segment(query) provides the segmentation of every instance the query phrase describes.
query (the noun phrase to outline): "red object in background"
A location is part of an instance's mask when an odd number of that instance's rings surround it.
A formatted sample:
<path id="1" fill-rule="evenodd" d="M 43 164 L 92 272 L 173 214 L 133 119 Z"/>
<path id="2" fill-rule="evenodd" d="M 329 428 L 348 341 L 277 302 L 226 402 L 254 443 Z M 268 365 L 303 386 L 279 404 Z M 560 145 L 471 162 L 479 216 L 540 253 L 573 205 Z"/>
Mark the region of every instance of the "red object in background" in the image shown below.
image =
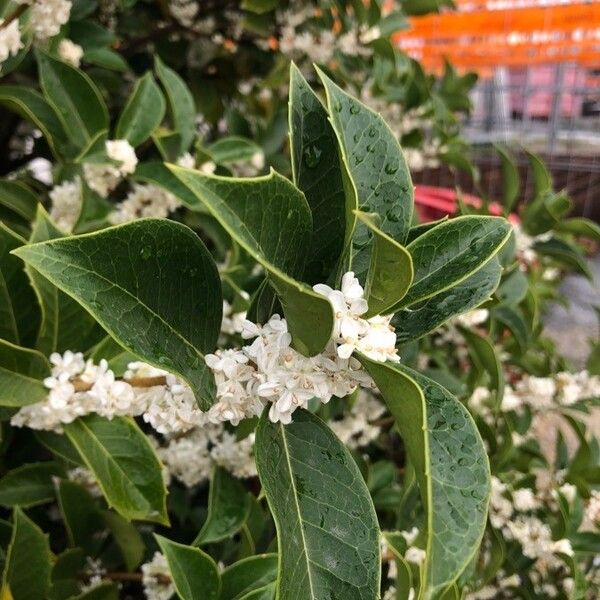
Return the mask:
<path id="1" fill-rule="evenodd" d="M 435 221 L 446 216 L 450 216 L 455 215 L 458 209 L 458 193 L 454 190 L 440 187 L 421 185 L 415 185 L 415 202 L 417 213 L 421 222 Z M 465 204 L 476 208 L 480 208 L 484 202 L 478 197 L 468 194 L 460 194 L 460 197 Z M 502 206 L 495 202 L 489 204 L 489 214 L 498 216 L 503 214 Z M 510 214 L 509 219 L 512 222 L 518 222 L 518 216 Z"/>

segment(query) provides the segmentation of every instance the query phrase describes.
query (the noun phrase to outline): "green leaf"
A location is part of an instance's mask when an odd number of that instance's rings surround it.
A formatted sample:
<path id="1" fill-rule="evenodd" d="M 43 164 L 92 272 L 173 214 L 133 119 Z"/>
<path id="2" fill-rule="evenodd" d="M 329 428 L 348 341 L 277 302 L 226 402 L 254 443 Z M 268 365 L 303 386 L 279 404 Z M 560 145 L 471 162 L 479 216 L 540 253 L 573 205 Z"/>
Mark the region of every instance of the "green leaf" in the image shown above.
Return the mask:
<path id="1" fill-rule="evenodd" d="M 119 588 L 114 583 L 104 582 L 97 586 L 74 597 L 70 598 L 70 600 L 119 600 L 120 595 L 119 592 Z"/>
<path id="2" fill-rule="evenodd" d="M 108 362 L 108 367 L 114 372 L 116 376 L 122 376 L 127 369 L 130 362 L 136 361 L 136 356 L 121 347 L 112 337 L 107 336 L 93 347 L 90 352 L 88 357 L 98 364 L 102 358 Z"/>
<path id="3" fill-rule="evenodd" d="M 48 391 L 41 380 L 50 374 L 50 365 L 45 356 L 33 350 L 12 344 L 0 338 L 0 406 L 24 406 L 28 404 L 33 404 L 42 400 L 48 395 Z"/>
<path id="4" fill-rule="evenodd" d="M 496 307 L 493 313 L 494 318 L 509 329 L 513 336 L 521 352 L 526 352 L 529 338 L 529 332 L 527 324 L 520 309 L 507 306 Z"/>
<path id="5" fill-rule="evenodd" d="M 2 85 L 0 89 L 0 104 L 33 123 L 42 132 L 52 151 L 56 155 L 62 153 L 72 155 L 74 149 L 69 150 L 70 142 L 64 127 L 54 106 L 47 101 L 43 96 L 33 89 L 18 86 Z"/>
<path id="6" fill-rule="evenodd" d="M 502 195 L 504 208 L 506 214 L 510 213 L 513 209 L 518 198 L 520 189 L 520 178 L 517 166 L 513 158 L 510 154 L 507 149 L 499 145 L 494 146 L 500 158 L 502 178 Z"/>
<path id="7" fill-rule="evenodd" d="M 288 425 L 270 423 L 265 412 L 261 418 L 256 433 L 255 447 L 257 468 L 277 529 L 280 565 L 277 597 L 281 600 L 288 600 L 292 598 L 342 600 L 371 600 L 379 595 L 380 571 L 379 529 L 373 505 L 368 490 L 356 463 L 347 449 L 322 420 L 301 408 L 294 413 L 294 420 Z"/>
<path id="8" fill-rule="evenodd" d="M 276 584 L 275 582 L 257 589 L 250 592 L 241 597 L 240 600 L 275 600 L 276 596 Z"/>
<path id="9" fill-rule="evenodd" d="M 12 535 L 5 561 L 2 584 L 2 598 L 11 598 L 15 600 L 38 600 L 45 598 L 50 585 L 51 561 L 51 555 L 47 535 L 17 507 L 14 511 L 14 518 Z"/>
<path id="10" fill-rule="evenodd" d="M 554 228 L 559 224 L 571 207 L 571 203 L 565 192 L 556 193 L 550 190 L 534 198 L 530 203 L 525 206 L 522 216 L 522 223 L 526 232 L 531 235 L 538 235 L 546 232 Z"/>
<path id="11" fill-rule="evenodd" d="M 444 222 L 448 221 L 449 217 L 445 216 L 438 220 L 419 224 L 411 227 L 408 233 L 406 244 L 410 243 L 431 229 Z"/>
<path id="12" fill-rule="evenodd" d="M 499 250 L 508 239 L 512 230 L 510 225 L 504 218 L 481 216 L 462 216 L 442 223 L 420 236 L 407 247 L 413 259 L 414 275 L 413 285 L 397 307 L 407 306 L 436 295 L 462 282 L 486 264 Z"/>
<path id="13" fill-rule="evenodd" d="M 168 524 L 166 509 L 166 491 L 162 477 L 162 467 L 149 441 L 132 419 L 119 417 L 108 420 L 97 415 L 90 415 L 65 426 L 65 432 L 97 480 L 108 503 L 127 519 L 139 519 Z"/>
<path id="14" fill-rule="evenodd" d="M 557 238 L 552 238 L 548 240 L 534 243 L 533 249 L 541 255 L 550 257 L 577 270 L 593 281 L 594 277 L 587 263 L 586 257 L 573 245 Z"/>
<path id="15" fill-rule="evenodd" d="M 365 318 L 381 314 L 387 314 L 404 297 L 411 285 L 413 278 L 413 268 L 411 256 L 405 248 L 378 228 L 375 222 L 376 215 L 365 214 L 357 211 L 357 218 L 366 225 L 373 235 L 373 244 L 371 252 L 370 265 L 366 279 L 365 292 L 369 308 Z"/>
<path id="16" fill-rule="evenodd" d="M 137 81 L 131 94 L 117 122 L 115 135 L 119 139 L 127 139 L 132 146 L 136 147 L 150 137 L 163 120 L 166 109 L 166 104 L 162 92 L 149 71 Z"/>
<path id="17" fill-rule="evenodd" d="M 65 461 L 70 468 L 74 466 L 83 466 L 84 464 L 76 449 L 65 435 L 54 433 L 56 432 L 39 430 L 33 432 L 37 441 L 45 447 L 57 457 Z"/>
<path id="18" fill-rule="evenodd" d="M 136 180 L 155 185 L 163 188 L 174 195 L 191 210 L 197 211 L 204 208 L 196 197 L 184 183 L 178 179 L 164 163 L 157 161 L 139 163 L 133 176 Z"/>
<path id="19" fill-rule="evenodd" d="M 526 297 L 528 289 L 528 280 L 521 270 L 515 267 L 515 270 L 504 278 L 496 293 L 499 303 L 503 305 L 514 306 L 520 304 Z"/>
<path id="20" fill-rule="evenodd" d="M 242 0 L 241 5 L 241 9 L 258 14 L 263 14 L 271 11 L 275 9 L 279 4 L 279 0 Z"/>
<path id="21" fill-rule="evenodd" d="M 278 572 L 278 558 L 276 554 L 263 554 L 249 557 L 239 561 L 226 568 L 222 573 L 222 587 L 220 600 L 239 600 L 254 591 L 264 587 L 276 581 Z"/>
<path id="22" fill-rule="evenodd" d="M 177 593 L 182 600 L 217 600 L 219 597 L 221 584 L 219 572 L 217 566 L 211 557 L 198 548 L 177 543 L 155 534 L 156 539 L 167 561 Z"/>
<path id="23" fill-rule="evenodd" d="M 267 270 L 270 282 L 279 296 L 292 338 L 296 349 L 304 354 L 313 355 L 321 352 L 329 341 L 333 327 L 333 310 L 328 300 L 297 280 L 302 275 L 312 228 L 310 212 L 303 194 L 289 181 L 274 171 L 264 177 L 241 179 L 209 176 L 193 170 L 170 166 L 175 174 L 197 197 L 237 243 Z"/>
<path id="24" fill-rule="evenodd" d="M 556 228 L 560 231 L 571 233 L 578 236 L 586 237 L 600 243 L 600 225 L 589 219 L 582 217 L 575 217 L 562 220 L 558 223 Z"/>
<path id="25" fill-rule="evenodd" d="M 381 116 L 347 94 L 320 71 L 318 72 L 325 88 L 331 122 L 336 133 L 344 165 L 351 181 L 358 208 L 363 211 L 376 213 L 381 217 L 381 230 L 402 245 L 405 241 L 412 221 L 414 190 L 407 164 L 397 139 Z M 354 255 L 351 266 L 359 275 L 366 271 L 371 244 L 369 235 L 364 227 L 359 227 L 353 236 Z"/>
<path id="26" fill-rule="evenodd" d="M 107 69 L 119 72 L 126 72 L 130 70 L 130 66 L 129 65 L 122 55 L 109 48 L 89 48 L 84 53 L 84 61 Z"/>
<path id="27" fill-rule="evenodd" d="M 204 353 L 214 350 L 220 329 L 222 305 L 219 276 L 214 261 L 198 237 L 185 226 L 168 220 L 142 219 L 125 225 L 108 228 L 99 232 L 35 244 L 20 248 L 17 252 L 20 257 L 50 280 L 56 286 L 82 304 L 123 347 L 150 363 L 178 374 L 189 383 L 203 409 L 208 409 L 214 394 L 214 379 L 204 360 Z"/>
<path id="28" fill-rule="evenodd" d="M 29 222 L 34 219 L 38 202 L 38 196 L 27 186 L 23 182 L 3 179 L 0 182 L 0 205 L 4 206 Z"/>
<path id="29" fill-rule="evenodd" d="M 470 562 L 478 548 L 485 529 L 490 491 L 490 476 L 487 455 L 477 428 L 466 408 L 443 387 L 414 371 L 396 363 L 378 363 L 360 355 L 359 359 L 380 390 L 395 420 L 416 473 L 425 509 L 426 555 L 424 570 L 425 598 L 433 597 L 458 577 Z"/>
<path id="30" fill-rule="evenodd" d="M 64 525 L 67 533 L 70 545 L 74 547 L 81 547 L 87 555 L 92 556 L 96 555 L 105 541 L 102 533 L 105 528 L 100 510 L 89 492 L 79 484 L 68 480 L 62 480 L 58 487 L 58 502 L 63 518 Z"/>
<path id="31" fill-rule="evenodd" d="M 165 90 L 169 106 L 170 116 L 175 131 L 180 137 L 180 150 L 179 154 L 186 152 L 195 137 L 196 125 L 195 127 L 196 109 L 194 99 L 188 87 L 178 74 L 163 63 L 157 55 L 155 58 L 155 67 L 156 73 Z"/>
<path id="32" fill-rule="evenodd" d="M 118 514 L 109 510 L 103 510 L 102 515 L 106 525 L 110 531 L 116 544 L 119 548 L 127 570 L 132 571 L 136 569 L 143 561 L 145 550 L 145 545 L 141 536 L 137 528 Z"/>
<path id="33" fill-rule="evenodd" d="M 343 168 L 340 162 L 336 135 L 329 121 L 327 111 L 316 94 L 312 90 L 297 67 L 292 63 L 290 68 L 289 119 L 290 150 L 294 183 L 304 192 L 312 214 L 313 229 L 305 273 L 308 281 L 314 284 L 328 281 L 337 266 L 345 247 L 349 243 L 355 220 L 353 210 L 356 206 L 356 199 L 350 191 L 346 193 Z"/>
<path id="34" fill-rule="evenodd" d="M 15 344 L 26 346 L 31 345 L 34 340 L 39 324 L 39 309 L 35 294 L 29 282 L 21 261 L 10 253 L 25 244 L 25 241 L 0 222 L 0 338 L 4 339 Z"/>
<path id="35" fill-rule="evenodd" d="M 495 391 L 498 404 L 503 397 L 505 382 L 504 377 L 504 373 L 500 359 L 493 344 L 486 338 L 461 326 L 461 332 L 465 339 L 469 348 L 471 356 L 475 364 L 479 371 L 487 373 L 490 380 L 488 385 L 489 389 Z"/>
<path id="36" fill-rule="evenodd" d="M 256 143 L 249 139 L 241 136 L 226 136 L 214 142 L 205 148 L 212 158 L 213 161 L 218 164 L 226 164 L 234 162 L 250 160 L 257 152 L 262 153 L 262 149 Z"/>
<path id="37" fill-rule="evenodd" d="M 498 261 L 494 258 L 475 273 L 457 285 L 427 300 L 416 308 L 412 309 L 403 309 L 396 313 L 391 324 L 396 328 L 397 342 L 402 343 L 417 339 L 433 331 L 454 317 L 475 308 L 489 299 L 498 286 L 502 270 Z"/>
<path id="38" fill-rule="evenodd" d="M 41 462 L 25 464 L 6 473 L 0 480 L 0 505 L 7 507 L 13 507 L 18 505 L 24 508 L 53 501 L 55 497 L 55 489 L 53 478 L 62 475 L 63 471 L 61 467 L 53 462 Z"/>
<path id="39" fill-rule="evenodd" d="M 31 266 L 26 265 L 25 269 L 38 298 L 41 309 L 41 321 L 36 342 L 37 349 L 47 356 L 56 351 L 61 352 L 71 349 L 85 349 L 91 345 L 90 339 L 94 334 L 94 330 L 98 328 L 95 319 L 74 299 L 61 291 L 52 283 Z M 36 217 L 33 223 L 30 243 L 36 243 L 60 238 L 65 236 L 52 221 L 43 207 L 39 204 Z"/>
<path id="40" fill-rule="evenodd" d="M 37 56 L 40 73 L 41 86 L 47 99 L 57 112 L 69 139 L 79 148 L 84 148 L 94 137 L 98 132 L 108 129 L 109 120 L 106 106 L 98 89 L 89 77 L 82 71 L 68 64 L 39 51 Z"/>
<path id="41" fill-rule="evenodd" d="M 224 469 L 216 466 L 212 474 L 210 487 L 207 519 L 194 541 L 193 545 L 199 545 L 221 541 L 232 536 L 238 532 L 244 524 L 248 516 L 250 505 L 248 494 L 241 482 Z"/>

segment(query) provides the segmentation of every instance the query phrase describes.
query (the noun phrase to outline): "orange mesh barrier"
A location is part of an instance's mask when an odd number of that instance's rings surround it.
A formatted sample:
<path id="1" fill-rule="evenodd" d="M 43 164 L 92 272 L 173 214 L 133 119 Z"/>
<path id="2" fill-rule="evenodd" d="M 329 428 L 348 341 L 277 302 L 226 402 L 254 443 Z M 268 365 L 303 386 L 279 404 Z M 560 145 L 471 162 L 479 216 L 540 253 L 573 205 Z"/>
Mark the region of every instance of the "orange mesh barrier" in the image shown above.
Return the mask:
<path id="1" fill-rule="evenodd" d="M 439 71 L 443 66 L 444 56 L 457 67 L 476 68 L 481 71 L 497 66 L 522 66 L 552 62 L 574 62 L 588 66 L 600 66 L 600 2 L 518 8 L 503 8 L 510 5 L 519 6 L 519 0 L 507 1 L 458 0 L 457 7 L 464 12 L 446 12 L 442 14 L 411 18 L 411 29 L 396 33 L 394 40 L 409 55 L 423 62 L 427 68 Z"/>

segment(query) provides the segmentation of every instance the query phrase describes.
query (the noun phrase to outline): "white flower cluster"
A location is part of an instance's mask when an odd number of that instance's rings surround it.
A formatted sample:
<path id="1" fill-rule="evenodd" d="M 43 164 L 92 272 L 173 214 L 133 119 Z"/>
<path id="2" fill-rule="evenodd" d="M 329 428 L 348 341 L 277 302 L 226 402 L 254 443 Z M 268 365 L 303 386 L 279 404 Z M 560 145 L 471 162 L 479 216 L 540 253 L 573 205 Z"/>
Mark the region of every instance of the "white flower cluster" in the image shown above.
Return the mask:
<path id="1" fill-rule="evenodd" d="M 21 4 L 26 4 L 31 5 L 28 24 L 34 33 L 35 37 L 39 40 L 45 40 L 58 34 L 62 25 L 64 25 L 69 19 L 72 3 L 70 0 L 16 0 Z"/>
<path id="2" fill-rule="evenodd" d="M 526 488 L 511 489 L 496 477 L 492 477 L 492 490 L 490 504 L 490 521 L 494 527 L 501 530 L 506 538 L 515 540 L 521 544 L 524 555 L 541 563 L 541 565 L 556 568 L 560 563 L 555 555 L 560 553 L 572 556 L 573 552 L 568 539 L 552 540 L 551 528 L 532 513 L 543 507 L 544 497 L 533 490 Z M 567 488 L 558 488 L 566 498 L 573 497 L 574 490 Z"/>
<path id="3" fill-rule="evenodd" d="M 513 223 L 513 229 L 515 238 L 517 258 L 525 265 L 530 265 L 538 261 L 538 255 L 533 247 L 536 242 L 546 241 L 551 237 L 551 233 L 546 233 L 532 237 L 525 232 L 519 223 Z"/>
<path id="4" fill-rule="evenodd" d="M 367 390 L 362 389 L 358 391 L 358 396 L 349 409 L 340 420 L 336 420 L 329 423 L 330 426 L 340 440 L 349 448 L 356 449 L 365 447 L 378 438 L 382 428 L 372 423 L 383 415 L 386 411 L 385 405 L 371 392 Z"/>
<path id="5" fill-rule="evenodd" d="M 134 184 L 132 189 L 127 196 L 125 200 L 118 204 L 114 211 L 109 214 L 109 221 L 113 224 L 120 224 L 146 217 L 165 218 L 180 207 L 181 203 L 174 195 L 160 187 L 150 184 Z"/>
<path id="6" fill-rule="evenodd" d="M 175 594 L 175 587 L 172 581 L 167 561 L 164 555 L 157 551 L 150 562 L 145 563 L 141 566 L 142 576 L 142 582 L 147 600 L 170 600 Z"/>
<path id="7" fill-rule="evenodd" d="M 526 375 L 512 386 L 506 385 L 501 405 L 501 410 L 508 411 L 522 412 L 525 407 L 529 407 L 534 413 L 539 413 L 553 409 L 572 406 L 579 401 L 600 396 L 600 377 L 591 375 L 586 370 L 576 373 L 560 372 L 551 377 L 541 377 Z M 470 407 L 488 421 L 493 418 L 492 412 L 487 402 L 491 396 L 489 391 L 485 388 L 480 387 L 475 389 L 469 403 Z"/>
<path id="8" fill-rule="evenodd" d="M 84 53 L 83 48 L 77 44 L 70 40 L 65 38 L 66 39 L 61 40 L 58 47 L 58 53 L 61 59 L 76 67 L 79 67 Z"/>
<path id="9" fill-rule="evenodd" d="M 107 157 L 119 164 L 118 165 L 108 164 L 84 163 L 84 175 L 87 183 L 91 189 L 97 192 L 100 196 L 105 197 L 117 186 L 123 177 L 134 172 L 138 162 L 134 149 L 127 140 L 107 140 L 105 144 L 105 149 Z"/>
<path id="10" fill-rule="evenodd" d="M 51 202 L 50 216 L 56 224 L 58 228 L 67 233 L 71 233 L 80 215 L 82 207 L 82 198 L 81 181 L 79 177 L 75 177 L 72 181 L 67 181 L 53 187 L 49 194 Z"/>
<path id="11" fill-rule="evenodd" d="M 325 63 L 332 59 L 336 51 L 353 56 L 369 56 L 372 51 L 366 44 L 380 36 L 378 28 L 357 31 L 352 29 L 338 36 L 333 30 L 326 29 L 315 22 L 310 23 L 315 16 L 315 8 L 307 5 L 298 11 L 286 11 L 279 16 L 280 26 L 279 48 L 282 53 L 293 58 L 306 57 L 310 62 Z"/>
<path id="12" fill-rule="evenodd" d="M 193 487 L 202 483 L 209 479 L 214 465 L 221 466 L 237 478 L 243 479 L 253 477 L 257 474 L 253 451 L 255 435 L 251 434 L 245 438 L 238 440 L 235 434 L 227 431 L 222 424 L 215 424 L 207 423 L 203 426 L 195 428 L 182 436 L 168 436 L 163 444 L 156 442 L 155 447 L 157 454 L 168 473 L 169 477 L 173 477 L 188 487 Z"/>
<path id="13" fill-rule="evenodd" d="M 367 388 L 373 388 L 372 380 L 351 355 L 355 348 L 376 361 L 399 360 L 395 346 L 396 337 L 387 317 L 376 317 L 366 320 L 361 317 L 367 310 L 362 288 L 352 272 L 343 276 L 342 291 L 337 291 L 323 285 L 315 285 L 315 290 L 327 296 L 336 312 L 333 336 L 324 353 L 306 358 L 291 347 L 291 337 L 285 320 L 275 314 L 263 327 L 245 320 L 242 325 L 242 337 L 254 341 L 240 349 L 218 350 L 204 359 L 215 375 L 218 401 L 204 414 L 198 407 L 191 389 L 174 375 L 141 362 L 132 362 L 122 380 L 117 379 L 104 359 L 97 365 L 91 360 L 85 361 L 82 354 L 68 351 L 63 355 L 51 354 L 52 374 L 43 381 L 49 392 L 48 397 L 41 402 L 23 407 L 11 418 L 11 424 L 36 429 L 62 431 L 62 425 L 86 414 L 95 413 L 108 418 L 118 415 L 140 416 L 158 432 L 164 434 L 185 432 L 209 422 L 215 424 L 227 422 L 237 425 L 243 418 L 260 415 L 265 405 L 270 404 L 269 417 L 275 422 L 289 423 L 293 412 L 315 398 L 326 404 L 333 396 L 346 397 L 360 385 Z M 142 380 L 148 385 L 138 386 L 134 382 Z"/>
<path id="14" fill-rule="evenodd" d="M 600 490 L 592 490 L 588 503 L 586 507 L 585 518 L 589 523 L 595 525 L 600 529 Z"/>
<path id="15" fill-rule="evenodd" d="M 20 33 L 18 20 L 14 20 L 4 27 L 4 19 L 0 19 L 0 63 L 4 62 L 11 56 L 16 55 L 23 46 Z"/>
<path id="16" fill-rule="evenodd" d="M 233 312 L 232 306 L 225 299 L 223 302 L 223 314 L 221 328 L 221 333 L 229 336 L 241 334 L 244 328 L 244 324 L 246 320 L 246 312 Z"/>
<path id="17" fill-rule="evenodd" d="M 170 0 L 169 5 L 169 9 L 174 19 L 182 25 L 186 27 L 192 26 L 199 11 L 199 3 L 195 0 Z"/>
<path id="18" fill-rule="evenodd" d="M 335 320 L 332 339 L 323 353 L 313 357 L 306 357 L 291 348 L 291 337 L 285 320 L 275 315 L 262 327 L 246 320 L 241 336 L 255 341 L 241 349 L 219 350 L 205 357 L 215 376 L 217 385 L 217 403 L 211 407 L 207 417 L 213 422 L 228 421 L 236 425 L 241 419 L 260 414 L 265 402 L 270 403 L 269 417 L 274 422 L 290 423 L 293 412 L 298 408 L 307 406 L 308 401 L 314 398 L 326 404 L 332 396 L 345 397 L 360 385 L 372 388 L 372 382 L 351 354 L 355 349 L 378 361 L 398 361 L 395 333 L 389 323 L 391 317 L 376 316 L 366 320 L 361 317 L 367 310 L 364 292 L 353 272 L 343 275 L 342 290 L 333 290 L 328 286 L 321 284 L 314 286 L 315 291 L 328 298 L 334 310 Z"/>

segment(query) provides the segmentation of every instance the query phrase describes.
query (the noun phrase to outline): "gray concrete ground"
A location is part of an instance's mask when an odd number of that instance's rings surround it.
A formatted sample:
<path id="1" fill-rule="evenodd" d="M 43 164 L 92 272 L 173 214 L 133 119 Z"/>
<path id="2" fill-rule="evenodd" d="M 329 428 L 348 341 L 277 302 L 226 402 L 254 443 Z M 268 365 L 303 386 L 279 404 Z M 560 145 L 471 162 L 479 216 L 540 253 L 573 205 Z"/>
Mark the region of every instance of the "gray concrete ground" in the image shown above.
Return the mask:
<path id="1" fill-rule="evenodd" d="M 600 325 L 594 307 L 600 308 L 600 254 L 590 259 L 590 267 L 595 276 L 595 281 L 591 282 L 586 278 L 580 275 L 567 275 L 561 285 L 561 291 L 571 302 L 566 306 L 554 302 L 549 308 L 544 318 L 547 333 L 555 342 L 560 353 L 567 357 L 578 370 L 584 368 L 590 350 L 590 340 L 598 340 L 600 333 Z"/>

